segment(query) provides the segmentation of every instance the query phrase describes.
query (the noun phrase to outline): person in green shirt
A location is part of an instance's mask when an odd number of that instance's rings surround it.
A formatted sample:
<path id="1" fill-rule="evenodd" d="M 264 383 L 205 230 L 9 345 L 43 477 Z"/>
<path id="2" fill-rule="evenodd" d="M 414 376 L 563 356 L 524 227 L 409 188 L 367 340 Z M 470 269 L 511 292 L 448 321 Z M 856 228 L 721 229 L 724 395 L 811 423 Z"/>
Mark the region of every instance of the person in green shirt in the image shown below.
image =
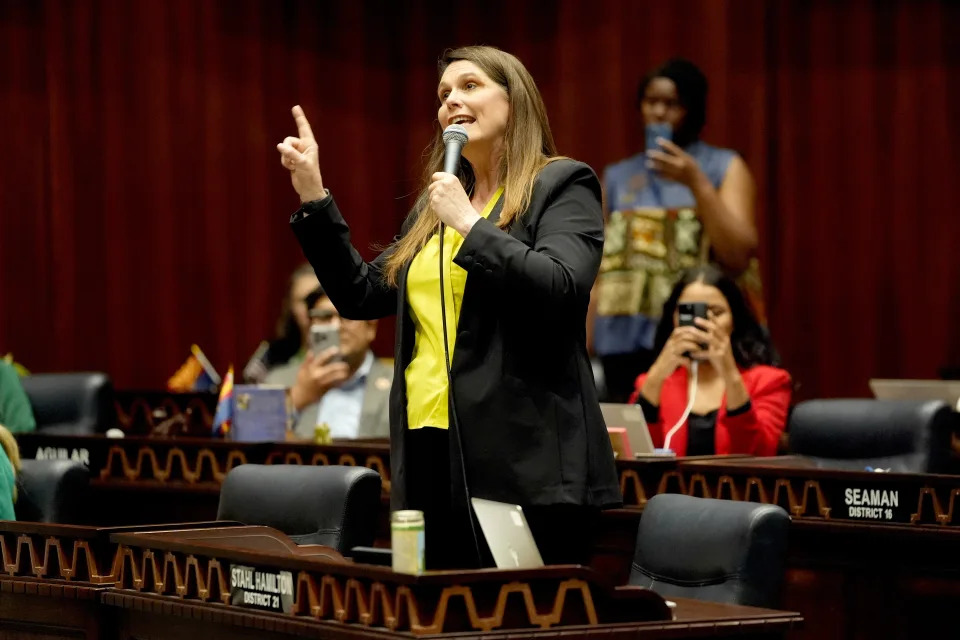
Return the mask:
<path id="1" fill-rule="evenodd" d="M 0 424 L 13 433 L 32 432 L 37 428 L 31 405 L 20 381 L 19 376 L 13 366 L 0 360 Z"/>
<path id="2" fill-rule="evenodd" d="M 16 499 L 16 475 L 20 467 L 19 451 L 13 433 L 31 432 L 37 428 L 31 405 L 20 381 L 19 375 L 10 364 L 0 361 L 0 520 L 15 520 L 14 503 Z"/>
<path id="3" fill-rule="evenodd" d="M 14 504 L 17 496 L 16 481 L 16 475 L 20 467 L 20 461 L 17 443 L 9 430 L 0 425 L 0 520 L 15 520 Z"/>

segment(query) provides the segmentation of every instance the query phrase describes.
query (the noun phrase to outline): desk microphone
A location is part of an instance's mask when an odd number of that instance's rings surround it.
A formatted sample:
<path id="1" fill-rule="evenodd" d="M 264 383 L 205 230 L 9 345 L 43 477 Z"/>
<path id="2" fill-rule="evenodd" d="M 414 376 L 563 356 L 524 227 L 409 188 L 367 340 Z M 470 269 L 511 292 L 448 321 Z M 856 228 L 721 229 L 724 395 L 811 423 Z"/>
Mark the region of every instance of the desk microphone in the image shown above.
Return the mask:
<path id="1" fill-rule="evenodd" d="M 444 172 L 456 175 L 459 165 L 463 146 L 468 142 L 468 135 L 464 127 L 458 124 L 451 124 L 443 132 L 442 137 L 445 144 Z"/>

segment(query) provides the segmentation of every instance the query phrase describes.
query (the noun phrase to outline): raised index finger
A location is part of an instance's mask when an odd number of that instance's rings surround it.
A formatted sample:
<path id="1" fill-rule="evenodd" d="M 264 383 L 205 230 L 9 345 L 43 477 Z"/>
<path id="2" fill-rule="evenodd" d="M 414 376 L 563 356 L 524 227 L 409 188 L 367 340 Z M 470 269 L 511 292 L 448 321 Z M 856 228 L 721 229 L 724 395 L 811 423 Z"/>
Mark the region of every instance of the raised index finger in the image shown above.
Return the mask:
<path id="1" fill-rule="evenodd" d="M 298 136 L 301 138 L 307 138 L 311 140 L 315 140 L 312 130 L 302 108 L 298 104 L 291 109 L 298 129 Z"/>

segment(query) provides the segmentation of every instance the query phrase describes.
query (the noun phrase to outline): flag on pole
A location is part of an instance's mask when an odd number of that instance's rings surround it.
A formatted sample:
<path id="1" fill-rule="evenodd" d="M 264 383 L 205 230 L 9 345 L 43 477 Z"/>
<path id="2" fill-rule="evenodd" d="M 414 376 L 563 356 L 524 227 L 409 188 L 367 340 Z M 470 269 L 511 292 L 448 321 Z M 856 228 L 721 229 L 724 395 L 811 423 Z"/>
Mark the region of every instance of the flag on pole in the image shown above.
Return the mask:
<path id="1" fill-rule="evenodd" d="M 213 423 L 213 431 L 214 435 L 225 436 L 229 434 L 233 419 L 233 387 L 234 375 L 233 366 L 230 365 L 223 381 L 220 392 Z"/>
<path id="2" fill-rule="evenodd" d="M 184 363 L 167 382 L 167 390 L 175 392 L 213 392 L 220 384 L 221 378 L 200 348 L 194 344 L 191 348 L 191 354 Z"/>

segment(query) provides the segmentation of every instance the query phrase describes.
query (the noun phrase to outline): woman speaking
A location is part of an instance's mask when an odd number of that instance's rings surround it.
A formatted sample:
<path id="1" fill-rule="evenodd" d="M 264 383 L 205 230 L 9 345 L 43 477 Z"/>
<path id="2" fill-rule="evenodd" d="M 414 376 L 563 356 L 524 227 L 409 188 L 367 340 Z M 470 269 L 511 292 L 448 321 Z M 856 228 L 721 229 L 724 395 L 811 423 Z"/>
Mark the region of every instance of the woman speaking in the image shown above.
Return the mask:
<path id="1" fill-rule="evenodd" d="M 477 567 L 491 564 L 472 519 L 468 497 L 484 498 L 521 505 L 546 564 L 587 562 L 592 524 L 599 510 L 621 502 L 611 445 L 601 416 L 585 345 L 585 316 L 602 253 L 603 225 L 600 182 L 588 165 L 558 156 L 541 96 L 530 74 L 516 57 L 492 47 L 467 47 L 447 51 L 439 61 L 438 126 L 418 199 L 395 241 L 372 262 L 365 262 L 351 244 L 348 226 L 320 176 L 317 141 L 301 108 L 292 108 L 298 133 L 276 146 L 302 203 L 290 224 L 323 286 L 343 318 L 374 319 L 397 313 L 394 380 L 390 402 L 392 509 L 422 509 L 426 524 L 426 557 L 428 569 Z M 468 138 L 456 175 L 443 172 L 445 147 L 441 132 L 452 124 L 464 127 Z"/>

